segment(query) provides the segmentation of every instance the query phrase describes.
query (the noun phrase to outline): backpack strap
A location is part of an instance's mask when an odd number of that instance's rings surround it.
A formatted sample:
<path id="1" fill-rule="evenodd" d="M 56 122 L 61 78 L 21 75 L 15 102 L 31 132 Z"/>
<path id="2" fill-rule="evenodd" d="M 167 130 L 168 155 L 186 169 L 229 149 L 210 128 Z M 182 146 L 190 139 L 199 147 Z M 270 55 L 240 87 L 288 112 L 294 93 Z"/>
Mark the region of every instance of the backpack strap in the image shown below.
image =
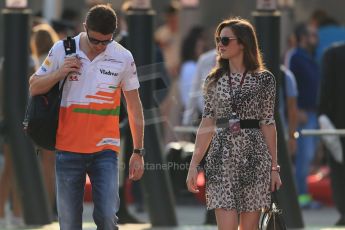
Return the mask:
<path id="1" fill-rule="evenodd" d="M 64 47 L 65 51 L 65 54 L 68 55 L 75 53 L 76 53 L 76 46 L 75 39 L 69 36 L 68 35 L 67 39 L 64 39 L 63 42 Z"/>
<path id="2" fill-rule="evenodd" d="M 75 39 L 69 36 L 67 38 L 63 40 L 63 43 L 66 56 L 69 55 L 76 53 L 76 46 Z M 64 85 L 66 81 L 67 77 L 68 76 L 66 76 L 63 81 L 60 88 L 59 89 L 59 97 L 61 98 Z"/>

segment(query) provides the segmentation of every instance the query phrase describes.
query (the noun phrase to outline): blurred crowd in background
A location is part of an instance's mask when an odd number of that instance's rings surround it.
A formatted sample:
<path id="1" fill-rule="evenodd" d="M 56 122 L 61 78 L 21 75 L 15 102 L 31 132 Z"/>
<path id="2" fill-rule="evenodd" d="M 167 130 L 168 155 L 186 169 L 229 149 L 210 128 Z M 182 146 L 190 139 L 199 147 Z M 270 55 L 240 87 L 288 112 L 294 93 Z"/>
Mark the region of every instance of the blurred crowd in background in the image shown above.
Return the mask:
<path id="1" fill-rule="evenodd" d="M 278 98 L 278 108 L 284 128 L 285 137 L 292 163 L 298 195 L 300 207 L 306 209 L 310 208 L 314 209 L 331 204 L 314 198 L 308 188 L 308 176 L 321 171 L 325 174 L 329 174 L 327 161 L 328 155 L 321 138 L 312 136 L 296 138 L 295 133 L 303 129 L 319 129 L 318 117 L 320 110 L 320 98 L 323 79 L 323 56 L 326 50 L 336 43 L 345 41 L 345 28 L 332 14 L 321 9 L 317 9 L 309 15 L 308 19 L 296 24 L 291 34 L 284 38 L 286 49 L 282 50 L 280 74 L 281 82 Z M 165 147 L 164 156 L 165 160 L 180 162 L 189 162 L 193 149 L 193 142 L 195 137 L 193 132 L 176 132 L 175 127 L 182 126 L 198 126 L 203 109 L 202 89 L 204 80 L 216 62 L 215 42 L 213 38 L 214 28 L 205 27 L 201 24 L 195 24 L 186 32 L 182 34 L 180 16 L 181 5 L 179 1 L 173 1 L 164 8 L 162 23 L 155 28 L 154 39 L 156 46 L 156 64 L 164 66 L 165 70 L 163 78 L 165 92 L 162 97 L 158 99 L 160 112 L 164 122 L 161 128 L 162 134 L 162 141 Z M 86 11 L 77 11 L 70 9 L 64 9 L 60 19 L 48 21 L 42 17 L 42 12 L 34 12 L 32 19 L 32 26 L 30 43 L 31 57 L 29 62 L 31 75 L 42 64 L 50 49 L 55 42 L 68 36 L 74 36 L 83 31 L 82 24 Z M 0 157 L 0 225 L 23 225 L 20 203 L 16 191 L 16 187 L 9 146 L 4 135 L 1 142 Z M 51 206 L 56 214 L 55 195 L 54 154 L 44 149 L 40 149 L 38 156 L 41 163 L 44 180 Z M 115 40 L 126 47 L 126 39 L 128 35 L 126 19 L 126 12 L 131 9 L 130 1 L 125 1 L 120 9 L 115 9 L 118 17 L 118 30 L 114 36 Z M 130 187 L 125 179 L 121 188 L 128 191 L 120 191 L 120 195 L 130 194 L 133 199 L 126 198 L 127 202 L 135 202 L 137 212 L 146 211 L 139 184 L 132 183 Z M 173 183 L 175 196 L 193 196 L 186 193 L 185 182 L 186 170 L 180 173 L 170 172 Z M 126 210 L 126 200 L 120 209 L 124 216 L 119 221 L 130 222 L 137 222 Z M 341 216 L 338 225 L 345 225 L 345 204 L 339 209 Z M 87 8 L 103 1 L 87 1 Z M 6 220 L 5 215 L 11 215 L 11 224 Z M 338 185 L 333 182 L 332 189 L 339 189 Z"/>

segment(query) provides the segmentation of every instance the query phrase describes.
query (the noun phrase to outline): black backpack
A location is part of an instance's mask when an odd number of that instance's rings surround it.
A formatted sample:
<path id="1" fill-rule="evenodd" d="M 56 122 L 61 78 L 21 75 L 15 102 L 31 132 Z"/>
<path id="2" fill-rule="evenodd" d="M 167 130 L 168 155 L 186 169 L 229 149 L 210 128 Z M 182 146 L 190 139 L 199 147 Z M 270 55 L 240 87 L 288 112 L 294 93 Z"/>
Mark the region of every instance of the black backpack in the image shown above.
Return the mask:
<path id="1" fill-rule="evenodd" d="M 25 118 L 23 123 L 26 133 L 36 145 L 45 149 L 50 150 L 55 150 L 56 138 L 56 134 L 58 126 L 59 112 L 62 94 L 64 85 L 67 77 L 66 76 L 60 88 L 59 86 L 59 82 L 52 87 L 47 93 L 30 97 L 28 103 L 26 111 Z M 63 42 L 66 56 L 75 53 L 76 49 L 75 41 L 72 37 L 67 37 Z"/>

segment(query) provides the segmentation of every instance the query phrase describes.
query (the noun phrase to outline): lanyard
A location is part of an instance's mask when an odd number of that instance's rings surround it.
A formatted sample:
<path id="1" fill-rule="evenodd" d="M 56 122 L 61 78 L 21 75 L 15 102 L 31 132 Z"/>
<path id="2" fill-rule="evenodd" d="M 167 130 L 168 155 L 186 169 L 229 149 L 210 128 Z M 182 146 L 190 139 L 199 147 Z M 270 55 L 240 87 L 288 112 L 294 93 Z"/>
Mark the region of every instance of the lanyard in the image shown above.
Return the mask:
<path id="1" fill-rule="evenodd" d="M 242 87 L 243 84 L 247 73 L 247 69 L 243 74 L 241 78 L 240 85 L 240 90 L 239 88 L 240 93 L 238 97 L 234 97 L 236 96 L 234 91 L 232 87 L 231 76 L 230 70 L 229 73 L 229 81 L 230 93 L 232 97 L 231 103 L 231 107 L 233 111 L 233 113 L 235 116 L 238 111 L 238 109 L 237 105 L 238 105 L 240 101 L 239 101 L 241 93 Z M 236 100 L 237 99 L 239 100 Z"/>

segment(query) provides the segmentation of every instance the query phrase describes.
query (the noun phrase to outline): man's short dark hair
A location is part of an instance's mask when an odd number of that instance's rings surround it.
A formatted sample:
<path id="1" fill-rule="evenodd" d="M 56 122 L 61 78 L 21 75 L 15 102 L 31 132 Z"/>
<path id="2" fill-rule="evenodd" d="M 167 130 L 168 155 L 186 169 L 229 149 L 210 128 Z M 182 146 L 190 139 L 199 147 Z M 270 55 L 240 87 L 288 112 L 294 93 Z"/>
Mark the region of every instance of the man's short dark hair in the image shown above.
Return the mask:
<path id="1" fill-rule="evenodd" d="M 296 39 L 297 43 L 298 43 L 303 39 L 301 38 L 308 35 L 308 27 L 305 23 L 302 23 L 298 24 L 295 28 L 294 32 Z"/>
<path id="2" fill-rule="evenodd" d="M 174 15 L 178 13 L 180 9 L 180 5 L 176 2 L 172 2 L 166 6 L 164 10 L 165 14 L 170 15 Z"/>
<path id="3" fill-rule="evenodd" d="M 96 5 L 89 10 L 86 16 L 86 24 L 88 29 L 97 32 L 101 33 L 105 35 L 114 33 L 116 28 L 117 28 L 117 19 L 115 11 L 112 9 L 110 5 Z"/>
<path id="4" fill-rule="evenodd" d="M 317 22 L 317 26 L 321 27 L 323 26 L 334 25 L 338 25 L 339 23 L 333 18 L 329 15 L 328 14 L 325 10 L 321 9 L 314 10 L 311 16 L 311 20 L 312 19 Z"/>

